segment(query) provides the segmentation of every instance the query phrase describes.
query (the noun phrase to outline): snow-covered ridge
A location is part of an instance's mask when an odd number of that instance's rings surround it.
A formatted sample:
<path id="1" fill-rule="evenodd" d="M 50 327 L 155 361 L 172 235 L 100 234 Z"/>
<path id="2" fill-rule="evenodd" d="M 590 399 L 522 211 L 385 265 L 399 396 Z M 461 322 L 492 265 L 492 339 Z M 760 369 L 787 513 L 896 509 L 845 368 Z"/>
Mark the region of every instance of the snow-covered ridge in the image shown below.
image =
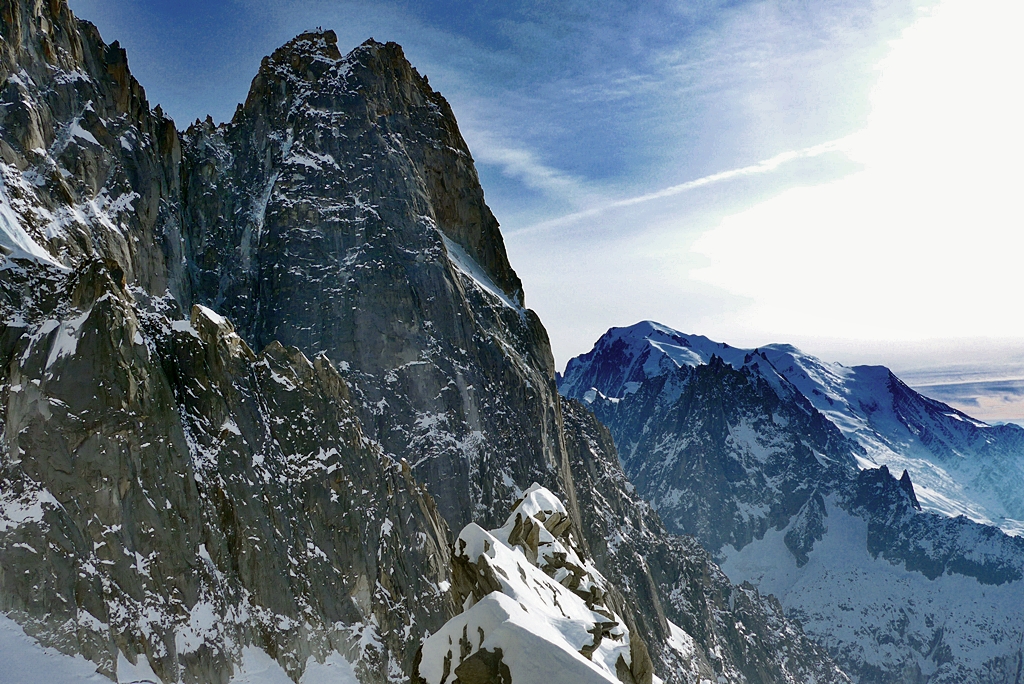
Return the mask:
<path id="1" fill-rule="evenodd" d="M 857 457 L 863 469 L 887 465 L 893 472 L 909 471 L 922 507 L 953 517 L 961 514 L 977 522 L 997 526 L 1010 535 L 1024 534 L 1024 430 L 1014 425 L 992 426 L 914 391 L 883 366 L 845 366 L 820 360 L 790 345 L 774 344 L 750 350 L 735 348 L 698 335 L 685 334 L 649 320 L 624 328 L 613 328 L 600 338 L 590 352 L 570 360 L 558 386 L 564 395 L 593 403 L 598 394 L 618 399 L 634 391 L 646 379 L 670 374 L 674 368 L 707 364 L 714 355 L 736 368 L 757 364 L 759 372 L 775 386 L 779 378 L 786 379 L 785 387 L 793 387 L 865 452 Z"/>
<path id="2" fill-rule="evenodd" d="M 845 660 L 854 660 L 882 670 L 900 669 L 919 678 L 906 681 L 964 682 L 977 681 L 980 673 L 991 672 L 991 681 L 1015 681 L 1007 666 L 1016 670 L 1024 621 L 1020 608 L 1024 603 L 1024 580 L 993 585 L 959 574 L 947 573 L 931 578 L 868 552 L 870 522 L 838 507 L 834 496 L 825 500 L 823 533 L 801 566 L 788 548 L 787 537 L 800 520 L 794 520 L 787 529 L 767 531 L 764 537 L 738 551 L 727 547 L 722 568 L 733 582 L 748 581 L 779 598 L 789 613 L 798 616 L 805 629 Z"/>
<path id="3" fill-rule="evenodd" d="M 545 684 L 557 680 L 583 683 L 652 682 L 652 675 L 646 649 L 638 639 L 632 639 L 623 619 L 604 603 L 608 584 L 591 562 L 574 549 L 570 519 L 562 502 L 548 490 L 534 483 L 501 528 L 487 531 L 472 523 L 463 529 L 456 542 L 452 589 L 464 610 L 423 642 L 418 674 L 427 684 L 443 684 L 454 676 L 464 681 L 491 681 Z"/>

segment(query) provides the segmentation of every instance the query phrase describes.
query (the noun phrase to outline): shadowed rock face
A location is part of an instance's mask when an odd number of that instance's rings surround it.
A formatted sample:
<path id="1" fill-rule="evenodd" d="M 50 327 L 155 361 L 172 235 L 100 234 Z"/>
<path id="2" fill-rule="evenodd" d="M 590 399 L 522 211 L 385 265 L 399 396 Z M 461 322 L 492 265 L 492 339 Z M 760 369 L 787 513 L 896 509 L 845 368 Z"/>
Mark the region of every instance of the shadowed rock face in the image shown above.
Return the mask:
<path id="1" fill-rule="evenodd" d="M 473 162 L 447 102 L 409 65 L 399 45 L 368 42 L 342 58 L 333 32 L 302 34 L 265 59 L 245 101 L 229 124 L 219 127 L 196 122 L 186 134 L 187 231 L 192 247 L 197 296 L 236 320 L 243 335 L 261 346 L 277 338 L 339 357 L 358 356 L 358 344 L 373 344 L 383 367 L 389 356 L 417 356 L 425 322 L 452 314 L 449 301 L 416 301 L 415 294 L 435 290 L 447 280 L 442 234 L 461 246 L 512 301 L 522 305 L 522 285 L 508 263 L 497 222 L 485 204 Z M 377 319 L 365 322 L 349 312 L 376 303 Z M 387 302 L 368 299 L 383 294 L 383 285 L 393 285 Z M 358 273 L 371 267 L 376 273 Z"/>
<path id="2" fill-rule="evenodd" d="M 151 111 L 143 89 L 128 71 L 126 53 L 118 44 L 104 45 L 94 25 L 76 19 L 63 1 L 47 2 L 5 2 L 0 5 L 0 83 L 0 147 L 5 195 L 21 216 L 25 230 L 47 248 L 55 260 L 69 265 L 97 253 L 118 262 L 128 281 L 158 295 L 168 290 L 188 302 L 187 286 L 182 266 L 184 255 L 178 220 L 180 146 L 175 124 L 158 109 Z"/>
<path id="3" fill-rule="evenodd" d="M 563 467 L 553 366 L 546 334 L 534 314 L 522 308 L 522 286 L 507 260 L 497 223 L 484 201 L 472 160 L 447 102 L 408 64 L 399 45 L 369 41 L 342 58 L 333 32 L 302 34 L 264 60 L 246 101 L 228 125 L 196 124 L 185 135 L 186 232 L 194 258 L 190 265 L 197 299 L 237 322 L 240 334 L 258 349 L 274 339 L 345 363 L 357 388 L 365 426 L 389 453 L 407 455 L 452 526 L 461 526 L 476 518 L 495 523 L 522 487 L 535 480 L 565 489 L 556 476 Z M 490 293 L 476 283 L 486 280 Z"/>
<path id="4" fill-rule="evenodd" d="M 684 366 L 640 383 L 635 392 L 617 402 L 597 398 L 591 406 L 615 434 L 626 471 L 641 493 L 655 505 L 672 533 L 694 535 L 715 555 L 727 544 L 740 548 L 778 524 L 784 526 L 818 490 L 829 491 L 854 468 L 853 447 L 827 420 L 786 384 L 777 391 L 756 365 L 735 369 L 714 356 L 710 364 L 693 367 Z"/>

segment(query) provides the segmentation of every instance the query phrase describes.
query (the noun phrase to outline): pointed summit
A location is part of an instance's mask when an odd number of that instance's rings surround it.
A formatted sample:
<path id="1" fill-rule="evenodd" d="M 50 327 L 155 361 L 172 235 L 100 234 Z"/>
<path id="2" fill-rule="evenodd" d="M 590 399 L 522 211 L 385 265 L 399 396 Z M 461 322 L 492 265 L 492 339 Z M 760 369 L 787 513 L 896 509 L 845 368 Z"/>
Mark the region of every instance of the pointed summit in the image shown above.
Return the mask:
<path id="1" fill-rule="evenodd" d="M 317 30 L 302 33 L 289 41 L 276 50 L 267 60 L 278 62 L 284 61 L 299 56 L 308 56 L 321 57 L 336 61 L 341 58 L 341 54 L 337 47 L 337 34 L 332 30 Z"/>
<path id="2" fill-rule="evenodd" d="M 903 473 L 900 479 L 900 485 L 904 492 L 906 492 L 914 508 L 919 511 L 923 509 L 922 508 L 916 496 L 913 484 L 908 470 L 904 469 Z"/>

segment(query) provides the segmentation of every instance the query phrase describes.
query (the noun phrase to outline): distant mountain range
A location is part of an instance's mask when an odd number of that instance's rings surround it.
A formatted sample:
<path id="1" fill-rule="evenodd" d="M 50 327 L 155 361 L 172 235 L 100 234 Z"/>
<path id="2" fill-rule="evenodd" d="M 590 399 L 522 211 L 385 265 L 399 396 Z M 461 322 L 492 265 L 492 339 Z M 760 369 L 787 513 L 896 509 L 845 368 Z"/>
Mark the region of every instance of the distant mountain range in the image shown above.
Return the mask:
<path id="1" fill-rule="evenodd" d="M 563 395 L 588 399 L 588 390 L 614 399 L 630 395 L 645 380 L 671 371 L 673 367 L 705 365 L 714 354 L 735 368 L 758 364 L 764 379 L 777 384 L 782 377 L 859 447 L 853 453 L 863 469 L 887 465 L 893 472 L 909 471 L 922 507 L 950 516 L 963 515 L 977 522 L 994 525 L 1013 535 L 1024 534 L 1024 429 L 1016 425 L 989 425 L 913 390 L 883 366 L 847 366 L 826 362 L 788 345 L 773 344 L 755 349 L 740 349 L 696 335 L 686 335 L 648 320 L 626 328 L 613 328 L 599 340 L 592 351 L 569 361 L 559 383 Z"/>
<path id="2" fill-rule="evenodd" d="M 570 360 L 558 385 L 563 395 L 583 401 L 611 431 L 627 474 L 673 532 L 695 535 L 718 560 L 733 582 L 749 581 L 772 595 L 860 682 L 1018 682 L 1024 659 L 1024 538 L 1020 538 L 1024 471 L 1024 430 L 1016 426 L 991 426 L 914 391 L 884 367 L 831 365 L 784 344 L 743 350 L 650 322 L 608 330 L 588 353 Z"/>

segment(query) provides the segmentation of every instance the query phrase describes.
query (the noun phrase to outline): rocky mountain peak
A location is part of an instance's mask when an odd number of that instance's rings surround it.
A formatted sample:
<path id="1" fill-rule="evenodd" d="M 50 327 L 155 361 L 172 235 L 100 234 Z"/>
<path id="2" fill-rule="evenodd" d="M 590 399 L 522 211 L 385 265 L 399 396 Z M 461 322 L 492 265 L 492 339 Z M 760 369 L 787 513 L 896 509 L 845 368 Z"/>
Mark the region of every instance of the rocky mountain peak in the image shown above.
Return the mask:
<path id="1" fill-rule="evenodd" d="M 904 492 L 906 492 L 912 506 L 918 511 L 922 510 L 921 506 L 916 496 L 911 478 L 908 470 L 904 469 L 903 473 L 900 479 L 900 485 Z"/>
<path id="2" fill-rule="evenodd" d="M 78 23 L 63 0 L 55 2 L 10 2 L 4 4 L 2 29 L 4 42 L 0 48 L 0 62 L 8 73 L 26 65 L 25 54 L 32 54 L 32 62 L 49 64 L 62 68 L 72 67 L 82 56 L 82 46 L 78 31 Z"/>
<path id="3" fill-rule="evenodd" d="M 353 283 L 348 267 L 339 273 L 337 262 L 356 259 L 355 251 L 403 260 L 420 253 L 420 263 L 438 263 L 433 256 L 446 253 L 443 237 L 460 247 L 509 300 L 523 304 L 522 284 L 509 263 L 497 221 L 486 204 L 473 161 L 449 105 L 408 62 L 400 45 L 369 40 L 344 56 L 339 53 L 333 31 L 303 33 L 265 58 L 247 97 L 229 124 L 221 127 L 199 124 L 186 134 L 189 195 L 200 199 L 186 207 L 186 230 L 201 256 L 193 264 L 198 300 L 234 320 L 241 334 L 259 348 L 273 339 L 287 339 L 309 352 L 338 350 L 337 316 L 348 316 L 352 305 L 341 310 L 322 300 Z M 294 283 L 267 283 L 267 278 L 290 278 L 292 260 L 301 259 L 307 268 L 332 273 L 317 292 L 310 292 L 306 273 Z M 315 317 L 293 338 L 286 320 L 259 321 L 259 312 L 307 310 Z M 316 228 L 303 234 L 289 230 L 296 219 Z M 237 213 L 234 197 L 244 197 L 245 210 Z M 253 307 L 254 301 L 273 292 L 273 298 Z"/>
<path id="4" fill-rule="evenodd" d="M 294 69 L 299 67 L 298 61 L 304 58 L 336 61 L 340 60 L 342 56 L 337 46 L 337 35 L 332 29 L 324 30 L 318 29 L 314 31 L 309 31 L 298 35 L 274 51 L 270 57 L 264 59 L 264 61 L 281 62 L 289 62 Z"/>
<path id="5" fill-rule="evenodd" d="M 858 473 L 856 484 L 856 492 L 853 502 L 856 507 L 869 512 L 874 512 L 895 510 L 901 513 L 910 509 L 921 510 L 908 472 L 904 469 L 902 477 L 898 481 L 885 464 L 876 469 L 865 469 Z"/>

